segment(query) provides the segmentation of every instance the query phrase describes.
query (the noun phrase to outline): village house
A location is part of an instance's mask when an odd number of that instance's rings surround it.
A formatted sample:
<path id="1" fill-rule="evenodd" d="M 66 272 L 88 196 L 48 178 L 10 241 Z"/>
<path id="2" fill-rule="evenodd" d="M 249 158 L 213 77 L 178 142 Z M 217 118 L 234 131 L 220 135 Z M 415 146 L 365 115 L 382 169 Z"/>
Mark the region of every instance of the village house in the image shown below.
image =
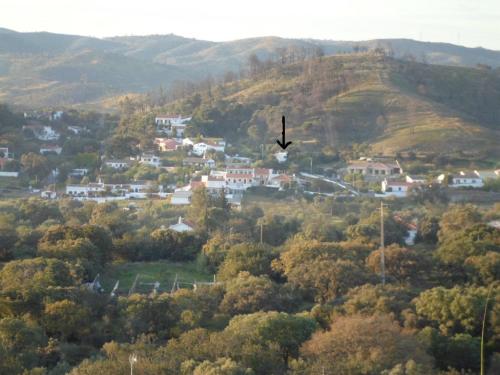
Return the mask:
<path id="1" fill-rule="evenodd" d="M 413 184 L 409 182 L 384 179 L 381 184 L 381 189 L 385 197 L 391 196 L 398 197 L 407 197 L 410 188 Z"/>
<path id="2" fill-rule="evenodd" d="M 476 172 L 466 172 L 462 171 L 457 175 L 453 175 L 451 178 L 451 187 L 459 188 L 460 187 L 466 187 L 479 188 L 483 187 L 484 183 L 482 177 Z"/>
<path id="3" fill-rule="evenodd" d="M 0 158 L 4 158 L 8 159 L 10 158 L 9 149 L 8 147 L 0 147 Z"/>
<path id="4" fill-rule="evenodd" d="M 129 162 L 125 160 L 111 159 L 104 162 L 106 167 L 118 170 L 123 170 L 128 168 L 129 166 Z"/>
<path id="5" fill-rule="evenodd" d="M 157 128 L 157 132 L 172 136 L 172 135 L 178 138 L 182 138 L 187 124 L 191 119 L 191 117 L 183 117 L 179 115 L 160 115 L 155 117 L 155 121 Z"/>
<path id="6" fill-rule="evenodd" d="M 153 181 L 145 180 L 134 180 L 136 181 L 129 182 L 130 192 L 135 193 L 148 193 L 154 191 L 152 190 L 157 190 L 161 193 L 163 188 L 160 184 L 157 189 L 154 182 Z"/>
<path id="7" fill-rule="evenodd" d="M 42 191 L 41 194 L 41 198 L 46 199 L 56 199 L 57 197 L 57 193 L 54 191 L 46 190 L 48 191 Z"/>
<path id="8" fill-rule="evenodd" d="M 292 176 L 285 174 L 280 174 L 271 177 L 267 186 L 279 188 L 281 190 L 285 189 L 290 187 L 294 180 L 293 176 Z"/>
<path id="9" fill-rule="evenodd" d="M 227 167 L 224 176 L 226 184 L 226 190 L 230 192 L 246 190 L 253 186 L 264 186 L 278 188 L 282 188 L 290 184 L 293 178 L 279 173 L 275 173 L 272 169 L 264 168 L 255 168 L 243 166 L 237 167 Z"/>
<path id="10" fill-rule="evenodd" d="M 411 184 L 423 184 L 427 181 L 426 180 L 425 176 L 411 175 L 406 175 L 406 182 L 407 182 Z"/>
<path id="11" fill-rule="evenodd" d="M 350 161 L 349 160 L 347 168 L 347 173 L 352 174 L 361 174 L 367 178 L 377 180 L 382 179 L 389 176 L 394 176 L 396 177 L 401 175 L 403 171 L 400 165 L 397 161 L 380 161 L 369 159 L 362 159 L 358 160 Z"/>
<path id="12" fill-rule="evenodd" d="M 93 196 L 97 195 L 106 191 L 104 184 L 99 182 L 100 183 L 90 183 L 86 185 L 74 184 L 70 184 L 66 186 L 66 194 L 73 196 Z"/>
<path id="13" fill-rule="evenodd" d="M 60 155 L 62 151 L 62 147 L 61 147 L 57 145 L 45 145 L 40 148 L 40 154 L 44 155 L 52 153 L 54 153 L 58 155 Z"/>
<path id="14" fill-rule="evenodd" d="M 56 131 L 50 126 L 43 125 L 37 122 L 32 122 L 29 124 L 23 126 L 23 130 L 28 129 L 32 131 L 34 135 L 38 140 L 45 141 L 52 141 L 60 139 L 60 134 Z"/>
<path id="15" fill-rule="evenodd" d="M 192 191 L 178 190 L 173 193 L 171 197 L 170 203 L 173 205 L 189 205 L 191 202 Z"/>
<path id="16" fill-rule="evenodd" d="M 213 196 L 217 196 L 221 194 L 225 189 L 225 181 L 224 176 L 216 175 L 206 175 L 202 176 L 201 181 L 204 186 L 209 194 Z"/>
<path id="17" fill-rule="evenodd" d="M 187 220 L 184 220 L 180 215 L 177 223 L 169 226 L 169 229 L 180 233 L 194 231 L 195 227 L 193 223 Z"/>
<path id="18" fill-rule="evenodd" d="M 159 157 L 149 153 L 146 153 L 142 154 L 139 160 L 139 163 L 142 164 L 149 165 L 157 168 L 160 167 L 161 164 L 160 159 Z"/>
<path id="19" fill-rule="evenodd" d="M 283 163 L 287 161 L 288 152 L 284 151 L 280 152 L 276 152 L 274 155 L 275 159 L 280 163 Z"/>
<path id="20" fill-rule="evenodd" d="M 78 135 L 87 130 L 83 128 L 78 126 L 69 126 L 68 125 L 67 130 L 73 133 L 74 135 Z"/>
<path id="21" fill-rule="evenodd" d="M 450 175 L 442 174 L 437 177 L 436 180 L 440 184 L 448 182 L 448 186 L 454 188 L 470 187 L 473 188 L 481 188 L 484 184 L 483 178 L 479 175 L 477 171 L 471 172 L 465 171 L 461 171 L 457 174 Z"/>
<path id="22" fill-rule="evenodd" d="M 158 146 L 159 151 L 164 152 L 169 152 L 177 150 L 181 145 L 182 143 L 174 139 L 170 138 L 162 138 L 156 137 L 154 141 L 154 144 Z"/>
<path id="23" fill-rule="evenodd" d="M 183 159 L 183 166 L 198 167 L 200 168 L 207 167 L 211 169 L 215 168 L 215 161 L 212 159 L 203 158 L 199 157 L 187 157 Z"/>
<path id="24" fill-rule="evenodd" d="M 225 150 L 226 143 L 223 139 L 219 138 L 207 138 L 202 140 L 202 141 L 198 143 L 194 143 L 192 151 L 195 155 L 202 156 L 208 151 L 224 152 Z"/>
<path id="25" fill-rule="evenodd" d="M 247 166 L 251 164 L 252 163 L 252 159 L 247 157 L 242 157 L 238 155 L 233 156 L 225 155 L 225 164 L 227 167 L 236 166 Z"/>
<path id="26" fill-rule="evenodd" d="M 63 111 L 52 111 L 49 117 L 50 121 L 56 121 L 62 119 L 62 117 L 64 113 Z"/>
<path id="27" fill-rule="evenodd" d="M 69 176 L 74 177 L 82 177 L 88 174 L 88 169 L 86 168 L 74 168 L 76 169 L 72 169 L 68 174 Z"/>

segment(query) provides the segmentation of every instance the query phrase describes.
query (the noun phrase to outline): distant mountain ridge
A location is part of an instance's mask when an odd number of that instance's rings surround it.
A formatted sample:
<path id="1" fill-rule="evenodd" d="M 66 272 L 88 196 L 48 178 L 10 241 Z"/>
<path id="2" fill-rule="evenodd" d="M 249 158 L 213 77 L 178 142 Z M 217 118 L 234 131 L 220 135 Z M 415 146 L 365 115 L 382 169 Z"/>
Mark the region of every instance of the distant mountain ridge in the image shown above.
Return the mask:
<path id="1" fill-rule="evenodd" d="M 221 75 L 227 71 L 237 72 L 244 67 L 250 55 L 255 53 L 262 60 L 276 55 L 276 51 L 281 48 L 303 48 L 307 49 L 321 47 L 326 55 L 349 53 L 359 49 L 383 48 L 398 58 L 411 56 L 419 61 L 423 60 L 432 64 L 463 66 L 487 65 L 496 68 L 500 67 L 500 52 L 481 48 L 470 48 L 443 43 L 433 43 L 402 39 L 382 39 L 358 42 L 308 39 L 290 39 L 275 37 L 261 37 L 222 42 L 215 42 L 182 37 L 175 35 L 121 36 L 101 39 L 92 37 L 41 32 L 21 32 L 0 28 L 0 101 L 16 104 L 34 106 L 68 105 L 97 102 L 110 97 L 131 93 L 139 93 L 163 87 L 168 88 L 175 80 L 194 80 Z"/>

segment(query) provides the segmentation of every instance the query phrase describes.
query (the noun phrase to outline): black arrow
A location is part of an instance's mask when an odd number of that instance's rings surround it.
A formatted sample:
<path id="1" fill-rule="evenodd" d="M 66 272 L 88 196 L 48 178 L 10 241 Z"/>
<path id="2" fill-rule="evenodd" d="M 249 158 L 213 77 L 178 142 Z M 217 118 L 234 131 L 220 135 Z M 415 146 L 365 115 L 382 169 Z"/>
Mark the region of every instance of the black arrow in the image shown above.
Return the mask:
<path id="1" fill-rule="evenodd" d="M 286 149 L 292 142 L 291 141 L 287 142 L 285 142 L 285 116 L 282 116 L 282 141 L 276 140 L 276 141 L 280 146 L 282 149 Z"/>

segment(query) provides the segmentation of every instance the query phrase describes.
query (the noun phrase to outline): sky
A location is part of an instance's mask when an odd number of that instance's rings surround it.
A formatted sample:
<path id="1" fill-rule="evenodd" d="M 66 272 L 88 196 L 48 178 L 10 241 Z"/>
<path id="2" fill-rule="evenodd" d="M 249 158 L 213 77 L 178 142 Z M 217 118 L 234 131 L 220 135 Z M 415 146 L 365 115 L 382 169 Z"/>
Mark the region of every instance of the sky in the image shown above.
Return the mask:
<path id="1" fill-rule="evenodd" d="M 21 31 L 43 31 L 101 37 L 124 35 L 173 34 L 205 40 L 222 41 L 262 36 L 277 36 L 291 38 L 310 38 L 340 40 L 363 40 L 381 38 L 408 38 L 425 41 L 453 43 L 470 47 L 481 47 L 500 50 L 500 0 L 305 0 L 301 1 L 263 0 L 100 0 L 0 0 L 0 27 Z"/>

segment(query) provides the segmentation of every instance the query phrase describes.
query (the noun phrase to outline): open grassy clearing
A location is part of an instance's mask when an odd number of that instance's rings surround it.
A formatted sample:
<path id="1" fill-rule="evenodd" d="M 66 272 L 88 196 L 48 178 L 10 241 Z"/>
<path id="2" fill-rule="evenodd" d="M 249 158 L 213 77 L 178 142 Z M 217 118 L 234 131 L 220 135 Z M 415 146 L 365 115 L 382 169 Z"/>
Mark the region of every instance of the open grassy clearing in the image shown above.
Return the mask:
<path id="1" fill-rule="evenodd" d="M 152 290 L 153 285 L 146 285 L 141 283 L 153 283 L 156 281 L 160 282 L 160 291 L 169 291 L 171 288 L 177 274 L 179 282 L 192 283 L 196 281 L 207 282 L 213 280 L 213 276 L 203 270 L 194 262 L 190 262 L 176 263 L 162 260 L 153 262 L 138 262 L 116 263 L 110 265 L 102 277 L 101 282 L 106 292 L 110 291 L 118 280 L 120 281 L 118 290 L 122 293 L 127 293 L 132 285 L 137 275 L 139 275 L 136 291 L 141 292 L 146 292 Z M 180 287 L 192 287 L 187 284 L 181 284 Z"/>

